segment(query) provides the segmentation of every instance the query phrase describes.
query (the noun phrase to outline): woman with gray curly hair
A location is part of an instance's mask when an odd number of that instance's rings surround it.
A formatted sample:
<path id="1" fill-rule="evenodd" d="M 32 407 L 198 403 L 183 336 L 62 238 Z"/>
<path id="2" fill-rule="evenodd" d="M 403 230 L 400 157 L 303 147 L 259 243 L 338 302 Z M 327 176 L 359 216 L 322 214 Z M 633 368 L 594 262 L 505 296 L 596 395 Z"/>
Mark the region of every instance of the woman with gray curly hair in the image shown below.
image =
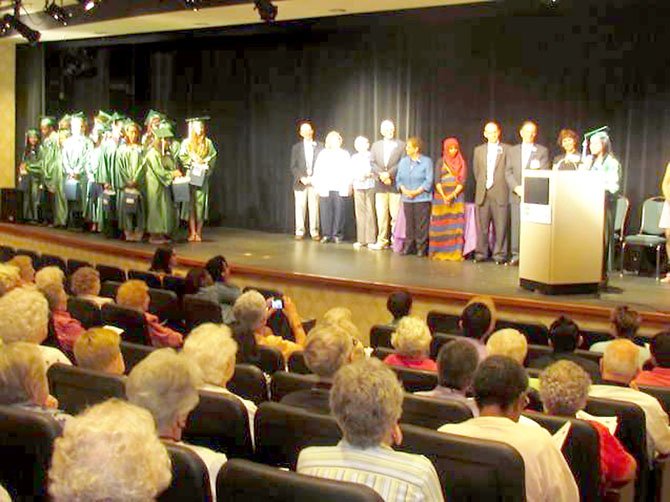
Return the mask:
<path id="1" fill-rule="evenodd" d="M 51 467 L 49 471 L 49 493 L 55 502 L 78 502 L 103 500 L 109 502 L 141 502 L 153 500 L 169 486 L 172 476 L 170 459 L 167 450 L 158 437 L 152 416 L 145 410 L 117 398 L 93 406 L 69 421 L 62 436 L 55 441 Z"/>
<path id="2" fill-rule="evenodd" d="M 80 267 L 74 272 L 70 278 L 70 288 L 74 296 L 95 303 L 98 307 L 102 307 L 105 303 L 112 303 L 113 299 L 100 296 L 101 284 L 99 272 L 95 269 L 91 267 Z"/>
<path id="3" fill-rule="evenodd" d="M 402 444 L 402 433 L 398 424 L 402 410 L 403 390 L 395 374 L 380 361 L 372 359 L 356 362 L 342 367 L 335 376 L 330 398 L 331 409 L 345 438 L 335 447 L 309 447 L 300 452 L 297 465 L 297 472 L 321 477 L 365 484 L 375 490 L 386 502 L 417 501 L 443 502 L 442 489 L 435 469 L 431 462 L 424 456 L 394 451 L 391 446 Z"/>
<path id="4" fill-rule="evenodd" d="M 418 318 L 408 316 L 401 319 L 392 335 L 391 343 L 395 349 L 395 353 L 386 357 L 384 361 L 388 365 L 428 371 L 437 371 L 437 365 L 429 356 L 430 348 L 432 337 L 426 323 Z"/>
<path id="5" fill-rule="evenodd" d="M 596 429 L 599 438 L 601 473 L 601 483 L 604 489 L 613 485 L 622 484 L 635 479 L 637 466 L 636 460 L 626 451 L 617 438 L 612 435 L 606 426 L 581 410 L 586 406 L 591 380 L 588 374 L 576 363 L 566 360 L 560 360 L 545 369 L 541 374 L 539 380 L 540 394 L 545 412 L 551 415 L 570 417 L 576 417 L 587 421 Z"/>

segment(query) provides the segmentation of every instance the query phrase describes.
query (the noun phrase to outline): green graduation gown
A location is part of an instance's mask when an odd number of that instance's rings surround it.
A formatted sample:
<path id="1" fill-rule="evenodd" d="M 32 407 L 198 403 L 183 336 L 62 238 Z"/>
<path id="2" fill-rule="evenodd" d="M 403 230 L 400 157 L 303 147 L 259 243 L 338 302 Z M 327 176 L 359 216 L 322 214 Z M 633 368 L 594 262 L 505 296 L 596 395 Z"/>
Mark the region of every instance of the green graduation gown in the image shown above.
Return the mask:
<path id="1" fill-rule="evenodd" d="M 39 146 L 36 150 L 23 152 L 22 161 L 28 174 L 22 176 L 27 176 L 28 180 L 28 189 L 23 193 L 22 216 L 25 221 L 37 221 L 39 218 L 39 207 L 41 196 L 41 187 L 43 183 L 43 167 L 39 157 Z"/>
<path id="2" fill-rule="evenodd" d="M 64 173 L 62 165 L 61 148 L 59 142 L 59 133 L 53 132 L 49 137 L 44 139 L 41 145 L 38 156 L 44 178 L 44 186 L 49 192 L 53 194 L 53 213 L 54 225 L 59 226 L 66 226 L 68 213 L 67 206 L 67 202 L 64 191 Z"/>
<path id="3" fill-rule="evenodd" d="M 143 150 L 141 145 L 123 145 L 117 150 L 116 161 L 116 166 L 118 177 L 119 189 L 117 193 L 117 203 L 119 211 L 119 228 L 126 231 L 134 232 L 143 231 L 145 226 L 144 201 L 145 186 L 143 157 Z M 132 186 L 140 192 L 140 202 L 134 215 L 123 212 L 123 190 Z"/>
<path id="4" fill-rule="evenodd" d="M 80 200 L 70 206 L 74 209 L 85 213 L 88 202 L 88 175 L 87 168 L 89 164 L 89 157 L 93 148 L 93 142 L 88 138 L 84 136 L 70 136 L 64 143 L 62 150 L 62 161 L 66 179 L 74 177 L 78 180 L 80 187 Z"/>
<path id="5" fill-rule="evenodd" d="M 188 220 L 191 215 L 192 209 L 195 208 L 195 213 L 196 221 L 207 221 L 209 214 L 209 181 L 217 159 L 217 151 L 209 138 L 206 138 L 207 153 L 201 161 L 210 167 L 206 170 L 204 181 L 201 187 L 196 187 L 191 184 L 191 204 L 184 204 L 182 210 L 182 219 Z M 182 141 L 179 156 L 181 163 L 186 171 L 186 175 L 190 175 L 190 172 L 194 164 L 194 159 L 192 158 L 188 148 L 190 141 L 188 138 Z"/>
<path id="6" fill-rule="evenodd" d="M 150 148 L 145 155 L 143 163 L 143 170 L 145 174 L 146 198 L 146 230 L 152 234 L 169 234 L 173 231 L 175 222 L 174 209 L 171 193 L 172 174 L 175 169 L 175 163 L 170 154 L 163 156 L 154 148 Z"/>

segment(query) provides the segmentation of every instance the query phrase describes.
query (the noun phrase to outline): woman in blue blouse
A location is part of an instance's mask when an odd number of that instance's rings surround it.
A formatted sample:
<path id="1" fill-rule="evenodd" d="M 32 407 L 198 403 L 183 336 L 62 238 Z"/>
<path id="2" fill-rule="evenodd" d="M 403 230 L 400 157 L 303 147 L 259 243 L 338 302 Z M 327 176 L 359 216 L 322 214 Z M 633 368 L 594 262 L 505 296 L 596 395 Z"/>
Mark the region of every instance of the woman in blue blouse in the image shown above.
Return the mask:
<path id="1" fill-rule="evenodd" d="M 421 154 L 422 142 L 417 136 L 408 139 L 405 147 L 407 156 L 400 161 L 396 177 L 396 185 L 401 193 L 406 224 L 405 244 L 401 254 L 405 255 L 415 253 L 420 257 L 426 257 L 428 249 L 428 237 L 431 209 L 433 178 L 433 163 L 430 158 Z"/>

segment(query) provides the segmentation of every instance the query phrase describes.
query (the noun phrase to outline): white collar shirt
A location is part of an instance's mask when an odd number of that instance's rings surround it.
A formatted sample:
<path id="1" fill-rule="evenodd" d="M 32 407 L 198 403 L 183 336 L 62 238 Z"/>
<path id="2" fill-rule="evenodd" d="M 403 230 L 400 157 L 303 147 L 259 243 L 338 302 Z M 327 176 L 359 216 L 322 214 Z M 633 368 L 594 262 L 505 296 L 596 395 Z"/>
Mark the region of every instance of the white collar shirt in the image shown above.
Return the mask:
<path id="1" fill-rule="evenodd" d="M 534 144 L 530 143 L 522 143 L 521 145 L 522 165 L 522 169 L 526 169 L 529 167 L 530 159 L 532 155 L 534 148 Z"/>
<path id="2" fill-rule="evenodd" d="M 396 147 L 396 142 L 392 139 L 383 139 L 383 153 L 384 167 L 388 167 L 392 153 Z"/>
<path id="3" fill-rule="evenodd" d="M 488 190 L 492 188 L 494 181 L 495 170 L 497 162 L 497 158 L 500 148 L 499 143 L 487 143 L 487 154 L 486 189 Z"/>
<path id="4" fill-rule="evenodd" d="M 303 140 L 304 151 L 307 170 L 308 176 L 311 176 L 314 162 L 314 156 L 315 142 L 311 140 Z"/>

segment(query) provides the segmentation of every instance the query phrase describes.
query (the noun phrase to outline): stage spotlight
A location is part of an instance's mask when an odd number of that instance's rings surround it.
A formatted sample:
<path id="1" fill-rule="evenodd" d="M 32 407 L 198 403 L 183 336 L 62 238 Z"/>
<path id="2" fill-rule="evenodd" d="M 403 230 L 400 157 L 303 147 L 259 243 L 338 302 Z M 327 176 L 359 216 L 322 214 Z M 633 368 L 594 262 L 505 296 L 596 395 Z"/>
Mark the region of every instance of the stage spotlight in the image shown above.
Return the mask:
<path id="1" fill-rule="evenodd" d="M 258 12 L 260 17 L 264 22 L 271 23 L 275 21 L 278 11 L 278 7 L 272 4 L 271 0 L 254 0 L 255 8 Z"/>
<path id="2" fill-rule="evenodd" d="M 41 37 L 41 33 L 29 27 L 12 14 L 5 14 L 2 19 L 2 27 L 0 30 L 0 34 L 4 35 L 8 33 L 9 31 L 14 30 L 27 40 L 32 44 L 37 43 Z"/>
<path id="3" fill-rule="evenodd" d="M 194 11 L 198 11 L 202 5 L 202 0 L 182 0 L 182 2 L 186 8 L 191 9 Z"/>
<path id="4" fill-rule="evenodd" d="M 56 21 L 61 23 L 66 26 L 71 16 L 63 7 L 56 4 L 55 0 L 53 0 L 51 4 L 47 5 L 44 11 L 47 14 L 51 17 Z"/>
<path id="5" fill-rule="evenodd" d="M 96 6 L 99 2 L 99 0 L 98 1 L 94 0 L 78 0 L 79 4 L 82 6 L 85 11 L 89 11 L 96 7 Z"/>

